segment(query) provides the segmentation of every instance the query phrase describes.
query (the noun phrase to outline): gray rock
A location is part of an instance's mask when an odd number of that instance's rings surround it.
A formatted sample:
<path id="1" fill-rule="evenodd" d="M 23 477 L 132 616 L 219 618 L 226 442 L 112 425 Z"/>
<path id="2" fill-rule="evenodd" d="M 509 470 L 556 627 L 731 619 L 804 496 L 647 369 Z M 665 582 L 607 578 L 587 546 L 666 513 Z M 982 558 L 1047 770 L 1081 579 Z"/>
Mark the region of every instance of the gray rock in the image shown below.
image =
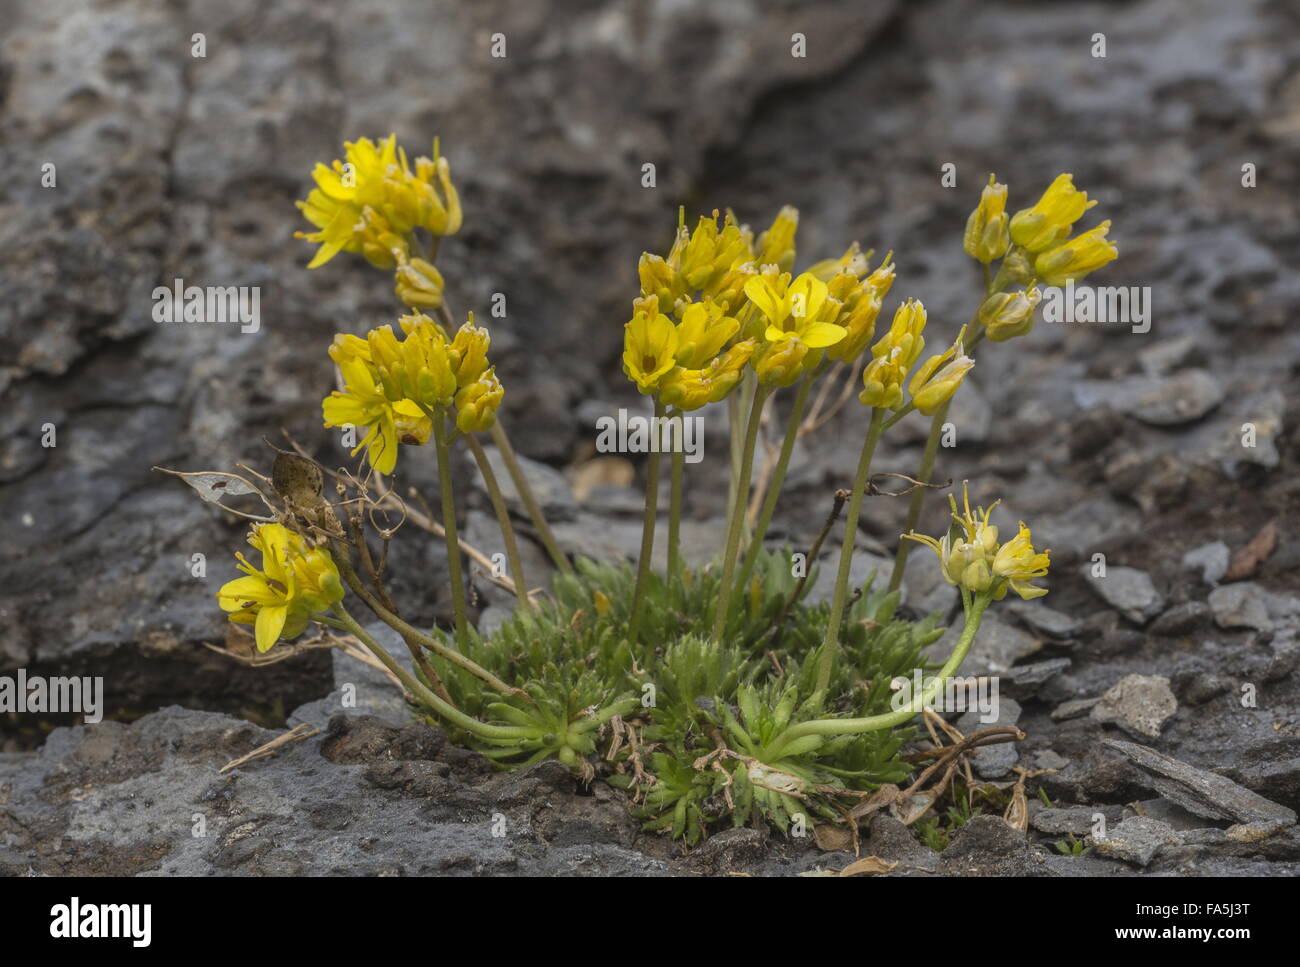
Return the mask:
<path id="1" fill-rule="evenodd" d="M 1104 403 L 1117 410 L 1128 413 L 1146 423 L 1158 426 L 1174 426 L 1198 420 L 1223 402 L 1223 391 L 1215 377 L 1204 369 L 1187 369 L 1168 377 L 1134 377 L 1110 381 L 1083 381 L 1076 386 L 1075 394 L 1080 406 L 1087 408 Z"/>
<path id="2" fill-rule="evenodd" d="M 1115 724 L 1136 737 L 1158 738 L 1164 725 L 1177 711 L 1178 705 L 1167 678 L 1160 676 L 1146 676 L 1131 674 L 1124 677 L 1105 693 L 1090 713 L 1093 720 L 1105 724 Z"/>
<path id="3" fill-rule="evenodd" d="M 1149 631 L 1154 635 L 1170 637 L 1188 634 L 1206 626 L 1212 612 L 1208 604 L 1198 601 L 1187 601 L 1170 608 L 1160 615 L 1149 627 Z"/>
<path id="4" fill-rule="evenodd" d="M 1229 629 L 1248 628 L 1260 631 L 1272 630 L 1273 623 L 1269 615 L 1267 592 L 1254 582 L 1239 582 L 1215 588 L 1209 595 L 1208 602 L 1213 613 L 1215 622 L 1220 628 Z"/>
<path id="5" fill-rule="evenodd" d="M 983 876 L 998 875 L 1033 876 L 1052 875 L 1042 855 L 1029 844 L 1026 834 L 1011 827 L 999 816 L 979 815 L 953 832 L 949 845 L 940 855 L 940 871 L 948 875 L 965 876 Z"/>
<path id="6" fill-rule="evenodd" d="M 1144 624 L 1163 609 L 1164 598 L 1154 585 L 1149 574 L 1139 569 L 1123 566 L 1108 566 L 1104 576 L 1094 576 L 1092 564 L 1087 564 L 1080 570 L 1091 588 L 1105 601 L 1135 624 Z"/>
<path id="7" fill-rule="evenodd" d="M 971 649 L 960 670 L 961 675 L 1001 675 L 1007 673 L 1016 662 L 1037 652 L 1043 643 L 1019 628 L 1003 621 L 990 609 L 983 617 Z M 926 654 L 933 660 L 944 660 L 951 652 L 961 634 L 961 622 L 955 622 L 941 638 L 926 649 Z"/>
<path id="8" fill-rule="evenodd" d="M 1228 569 L 1230 558 L 1230 550 L 1224 541 L 1215 541 L 1200 546 L 1185 553 L 1182 558 L 1182 563 L 1190 569 L 1201 571 L 1201 580 L 1208 585 L 1216 585 Z"/>
<path id="9" fill-rule="evenodd" d="M 573 519 L 577 510 L 577 502 L 563 474 L 548 465 L 516 453 L 520 468 L 531 490 L 549 523 Z M 527 521 L 527 512 L 505 462 L 495 446 L 485 445 L 484 450 L 503 497 L 511 512 Z M 475 485 L 486 493 L 486 485 L 475 467 Z"/>
<path id="10" fill-rule="evenodd" d="M 1012 697 L 1020 700 L 1024 700 L 1037 696 L 1043 686 L 1067 670 L 1073 664 L 1070 658 L 1056 658 L 1013 667 L 1001 677 L 1001 689 Z"/>
<path id="11" fill-rule="evenodd" d="M 1047 636 L 1060 639 L 1075 637 L 1083 630 L 1082 622 L 1073 616 L 1055 610 L 1036 600 L 1026 601 L 1014 600 L 1008 602 L 1007 609 L 1023 621 L 1034 631 Z"/>
<path id="12" fill-rule="evenodd" d="M 1088 835 L 1086 843 L 1100 854 L 1117 858 L 1141 867 L 1147 866 L 1162 847 L 1178 843 L 1181 838 L 1169 825 L 1156 819 L 1141 817 L 1127 818 L 1106 832 L 1105 836 Z"/>
<path id="13" fill-rule="evenodd" d="M 1137 815 L 1158 820 L 1165 823 L 1175 830 L 1181 832 L 1203 830 L 1205 826 L 1204 818 L 1197 816 L 1171 800 L 1162 797 L 1131 804 Z"/>
<path id="14" fill-rule="evenodd" d="M 1057 706 L 1051 713 L 1052 720 L 1059 722 L 1080 718 L 1088 714 L 1101 701 L 1100 697 L 1066 701 Z"/>
<path id="15" fill-rule="evenodd" d="M 1040 832 L 1056 835 L 1071 834 L 1082 837 L 1091 833 L 1099 819 L 1106 825 L 1116 824 L 1121 820 L 1122 806 L 1075 806 L 1063 808 L 1043 808 L 1036 810 L 1031 818 L 1031 826 Z"/>
<path id="16" fill-rule="evenodd" d="M 1138 352 L 1138 361 L 1146 375 L 1153 377 L 1164 376 L 1186 364 L 1190 359 L 1199 353 L 1199 344 L 1193 335 L 1184 335 L 1173 338 L 1160 340 L 1155 344 Z"/>
<path id="17" fill-rule="evenodd" d="M 1210 449 L 1212 454 L 1233 469 L 1242 464 L 1253 464 L 1269 469 L 1276 468 L 1280 462 L 1278 443 L 1283 434 L 1286 405 L 1284 396 L 1279 390 L 1273 389 L 1247 401 L 1237 408 L 1237 416 L 1217 427 Z"/>
<path id="18" fill-rule="evenodd" d="M 1102 738 L 1103 744 L 1117 751 L 1146 774 L 1157 792 L 1192 813 L 1209 819 L 1233 821 L 1241 824 L 1292 825 L 1296 823 L 1296 811 L 1264 798 L 1223 776 L 1194 767 L 1147 747 L 1116 739 Z"/>

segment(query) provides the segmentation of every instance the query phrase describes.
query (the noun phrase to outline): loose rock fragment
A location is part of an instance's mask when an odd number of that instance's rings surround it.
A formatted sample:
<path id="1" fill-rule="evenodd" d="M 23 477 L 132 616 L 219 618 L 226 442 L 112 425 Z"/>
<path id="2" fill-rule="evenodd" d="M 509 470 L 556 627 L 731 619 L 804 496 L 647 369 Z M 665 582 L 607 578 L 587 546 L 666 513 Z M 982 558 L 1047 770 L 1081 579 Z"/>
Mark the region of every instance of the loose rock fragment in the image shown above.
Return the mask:
<path id="1" fill-rule="evenodd" d="M 1103 576 L 1094 575 L 1093 568 L 1090 563 L 1082 569 L 1083 575 L 1091 587 L 1101 598 L 1135 624 L 1144 624 L 1164 609 L 1164 598 L 1155 587 L 1149 575 L 1145 571 L 1125 566 L 1116 566 L 1108 568 Z"/>
<path id="2" fill-rule="evenodd" d="M 1091 712 L 1091 716 L 1097 723 L 1114 723 L 1132 735 L 1157 739 L 1165 723 L 1177 712 L 1178 704 L 1167 678 L 1156 676 L 1127 675 L 1105 694 Z"/>
<path id="3" fill-rule="evenodd" d="M 1245 824 L 1276 825 L 1294 825 L 1297 819 L 1295 811 L 1265 798 L 1223 776 L 1196 768 L 1150 748 L 1123 740 L 1102 738 L 1103 744 L 1119 752 L 1150 777 L 1154 790 L 1191 812 L 1202 817 Z"/>

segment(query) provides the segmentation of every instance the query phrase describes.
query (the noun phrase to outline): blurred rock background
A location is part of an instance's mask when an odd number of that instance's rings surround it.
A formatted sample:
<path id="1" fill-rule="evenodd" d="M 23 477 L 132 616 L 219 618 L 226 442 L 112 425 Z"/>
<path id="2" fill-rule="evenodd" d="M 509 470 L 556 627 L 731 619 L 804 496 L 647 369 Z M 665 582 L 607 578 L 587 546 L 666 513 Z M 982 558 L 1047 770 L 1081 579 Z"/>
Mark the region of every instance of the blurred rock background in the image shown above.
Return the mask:
<path id="1" fill-rule="evenodd" d="M 240 460 L 265 470 L 284 427 L 331 465 L 344 455 L 319 420 L 319 399 L 331 388 L 330 337 L 394 320 L 395 301 L 386 277 L 348 256 L 308 273 L 310 246 L 292 238 L 312 164 L 338 156 L 342 140 L 393 132 L 414 153 L 438 134 L 462 193 L 467 222 L 439 256 L 455 311 L 487 314 L 492 293 L 506 294 L 507 318 L 490 321 L 512 439 L 522 453 L 582 481 L 599 414 L 638 405 L 617 364 L 641 250 L 667 250 L 679 203 L 692 213 L 728 206 L 758 230 L 787 202 L 801 209 L 800 264 L 841 252 L 850 240 L 896 256 L 900 272 L 886 311 L 910 295 L 929 306 L 934 345 L 952 336 L 973 311 L 978 273 L 959 245 L 965 218 L 990 170 L 1011 187 L 1011 210 L 1028 206 L 1061 170 L 1100 201 L 1085 224 L 1110 217 L 1122 257 L 1091 282 L 1152 287 L 1152 327 L 1045 324 L 1015 343 L 985 347 L 954 412 L 959 447 L 941 455 L 940 474 L 972 481 L 972 497 L 1003 500 L 1000 523 L 1024 517 L 1055 554 L 1050 609 L 1007 609 L 987 635 L 989 668 L 1050 660 L 1019 723 L 1032 733 L 1022 760 L 1049 748 L 1070 762 L 1055 788 L 1072 802 L 1128 795 L 1135 781 L 1095 747 L 1102 725 L 1152 720 L 1126 701 L 1166 703 L 1158 689 L 1125 688 L 1091 715 L 1089 705 L 1130 674 L 1163 678 L 1176 707 L 1145 740 L 1294 807 L 1300 803 L 1300 710 L 1294 676 L 1300 615 L 1296 464 L 1300 285 L 1300 10 L 1283 0 L 1096 2 L 564 2 L 155 3 L 0 0 L 0 461 L 0 673 L 105 674 L 111 711 L 131 716 L 174 702 L 280 724 L 296 705 L 328 694 L 335 680 L 326 657 L 249 671 L 203 649 L 226 634 L 211 594 L 228 578 L 244 530 L 149 468 L 227 469 Z M 831 490 L 849 483 L 863 425 L 853 402 L 836 423 L 800 447 L 774 536 L 805 545 L 823 521 Z M 151 290 L 179 276 L 188 284 L 261 286 L 262 330 L 153 322 Z M 635 531 L 636 494 L 615 484 L 570 493 L 550 475 L 569 546 L 626 550 Z M 422 621 L 441 613 L 440 550 L 413 530 L 398 538 L 399 596 Z M 705 466 L 687 484 L 703 550 L 722 502 L 723 424 L 712 421 Z M 905 508 L 882 499 L 863 526 L 864 559 L 890 554 Z M 880 469 L 913 472 L 925 427 L 909 420 L 876 460 Z M 951 606 L 918 558 L 908 586 L 913 608 Z M 430 454 L 406 450 L 407 484 L 433 481 Z M 1080 568 L 1098 552 L 1114 567 L 1106 582 L 1087 581 Z M 11 719 L 0 734 L 14 748 L 40 740 Z M 1240 708 L 1241 685 L 1259 689 L 1258 707 Z M 657 165 L 657 188 L 640 187 L 643 163 Z M 190 576 L 192 554 L 207 555 L 207 578 Z M 1258 446 L 1240 446 L 1242 423 L 1256 424 Z M 790 56 L 794 32 L 806 35 L 807 58 Z M 41 187 L 44 164 L 56 165 L 57 188 Z M 945 163 L 956 165 L 957 187 L 940 186 Z M 45 423 L 57 427 L 57 447 L 40 446 Z M 1257 187 L 1242 187 L 1242 165 L 1255 165 Z M 508 56 L 489 56 L 499 32 Z"/>

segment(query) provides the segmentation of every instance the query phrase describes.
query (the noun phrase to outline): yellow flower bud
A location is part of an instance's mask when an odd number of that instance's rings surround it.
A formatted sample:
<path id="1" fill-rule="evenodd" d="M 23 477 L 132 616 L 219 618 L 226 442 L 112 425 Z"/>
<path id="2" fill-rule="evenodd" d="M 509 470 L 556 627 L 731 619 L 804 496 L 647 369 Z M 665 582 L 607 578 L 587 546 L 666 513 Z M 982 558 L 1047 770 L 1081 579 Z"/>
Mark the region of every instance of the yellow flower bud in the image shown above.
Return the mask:
<path id="1" fill-rule="evenodd" d="M 861 355 L 874 334 L 877 319 L 881 310 L 884 296 L 888 293 L 895 275 L 895 265 L 889 260 L 844 296 L 844 307 L 837 322 L 848 331 L 846 337 L 828 349 L 827 355 L 833 359 L 850 364 Z M 841 274 L 832 281 L 832 292 L 836 291 L 835 281 L 849 277 Z"/>
<path id="2" fill-rule="evenodd" d="M 495 414 L 504 396 L 504 390 L 496 376 L 494 368 L 489 369 L 476 380 L 460 389 L 455 398 L 456 408 L 456 426 L 464 433 L 482 432 L 490 429 L 495 421 Z"/>
<path id="3" fill-rule="evenodd" d="M 471 312 L 467 322 L 460 327 L 448 349 L 449 359 L 458 387 L 464 387 L 477 381 L 488 368 L 487 355 L 490 343 L 490 335 L 486 329 L 476 326 Z"/>
<path id="4" fill-rule="evenodd" d="M 992 582 L 992 574 L 986 561 L 982 558 L 974 561 L 966 567 L 961 576 L 961 585 L 972 591 L 979 592 L 988 590 Z"/>
<path id="5" fill-rule="evenodd" d="M 1033 208 L 1019 211 L 1010 221 L 1010 233 L 1012 241 L 1032 253 L 1038 253 L 1050 247 L 1068 235 L 1071 228 L 1087 209 L 1095 205 L 1095 200 L 1089 201 L 1086 193 L 1074 188 L 1071 173 L 1058 175 Z"/>
<path id="6" fill-rule="evenodd" d="M 638 264 L 638 274 L 643 296 L 655 298 L 670 308 L 681 293 L 676 290 L 676 276 L 666 260 L 660 256 L 649 253 L 643 253 Z"/>
<path id="7" fill-rule="evenodd" d="M 1007 185 L 995 183 L 994 175 L 990 174 L 988 185 L 984 186 L 979 204 L 968 218 L 963 241 L 966 253 L 981 262 L 986 264 L 1004 255 L 1010 243 L 1007 215 L 1004 210 L 1007 194 Z"/>
<path id="8" fill-rule="evenodd" d="M 660 383 L 660 398 L 665 404 L 687 411 L 697 409 L 709 403 L 722 401 L 739 382 L 744 368 L 757 347 L 755 340 L 745 340 L 733 346 L 702 369 L 674 368 Z"/>
<path id="9" fill-rule="evenodd" d="M 1027 291 L 994 293 L 981 304 L 978 316 L 980 322 L 985 328 L 985 334 L 991 341 L 1000 342 L 1026 334 L 1032 330 L 1035 310 L 1041 298 L 1038 288 L 1032 288 Z"/>
<path id="10" fill-rule="evenodd" d="M 802 374 L 804 361 L 809 352 L 809 347 L 801 340 L 793 335 L 773 341 L 769 341 L 759 352 L 755 360 L 755 370 L 760 381 L 767 386 L 785 387 L 791 384 Z"/>
<path id="11" fill-rule="evenodd" d="M 818 262 L 808 268 L 807 273 L 822 281 L 829 283 L 837 276 L 845 276 L 853 280 L 860 278 L 868 270 L 867 257 L 862 253 L 858 242 L 854 242 L 839 259 L 829 259 Z"/>
<path id="12" fill-rule="evenodd" d="M 457 381 L 452 369 L 447 340 L 440 327 L 425 315 L 404 316 L 400 321 L 407 337 L 401 342 L 402 372 L 400 383 L 406 397 L 430 409 L 443 408 L 451 405 L 457 389 Z"/>
<path id="13" fill-rule="evenodd" d="M 757 255 L 756 260 L 759 265 L 777 265 L 780 272 L 790 272 L 793 266 L 795 257 L 795 236 L 797 231 L 799 214 L 797 209 L 791 206 L 784 206 L 774 220 L 770 228 L 759 236 L 756 247 Z"/>
<path id="14" fill-rule="evenodd" d="M 942 354 L 930 358 L 919 368 L 909 384 L 909 391 L 916 408 L 925 415 L 932 415 L 935 410 L 954 395 L 967 373 L 974 366 L 974 361 L 962 352 L 963 330 L 954 346 Z"/>
<path id="15" fill-rule="evenodd" d="M 1060 286 L 1072 281 L 1077 281 L 1114 260 L 1118 253 L 1116 245 L 1106 238 L 1110 224 L 1108 219 L 1095 228 L 1081 234 L 1059 246 L 1041 253 L 1034 262 L 1038 277 L 1047 285 Z"/>
<path id="16" fill-rule="evenodd" d="M 409 259 L 405 257 L 399 261 L 395 276 L 395 288 L 397 296 L 405 305 L 419 309 L 435 309 L 441 306 L 443 301 L 444 279 L 438 269 L 432 263 L 420 258 Z"/>
<path id="17" fill-rule="evenodd" d="M 677 346 L 675 357 L 677 364 L 688 369 L 699 369 L 718 354 L 721 349 L 739 330 L 739 322 L 734 318 L 725 315 L 722 307 L 708 300 L 701 302 L 692 302 L 682 311 L 681 321 L 677 326 Z"/>
<path id="18" fill-rule="evenodd" d="M 923 349 L 925 342 L 923 332 L 927 317 L 923 303 L 909 299 L 896 310 L 889 332 L 872 347 L 872 359 L 865 368 L 863 374 L 864 389 L 859 395 L 860 402 L 867 406 L 900 409 L 902 404 L 903 387 L 908 375 Z"/>

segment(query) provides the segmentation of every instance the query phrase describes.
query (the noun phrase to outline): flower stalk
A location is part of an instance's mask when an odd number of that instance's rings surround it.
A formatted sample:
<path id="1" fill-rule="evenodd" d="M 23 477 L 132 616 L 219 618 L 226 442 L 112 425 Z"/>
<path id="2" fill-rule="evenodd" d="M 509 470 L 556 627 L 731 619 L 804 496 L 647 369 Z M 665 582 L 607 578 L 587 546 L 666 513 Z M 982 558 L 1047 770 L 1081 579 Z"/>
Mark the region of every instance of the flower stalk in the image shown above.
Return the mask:
<path id="1" fill-rule="evenodd" d="M 501 531 L 511 577 L 517 599 L 522 607 L 527 608 L 531 606 L 516 538 L 506 505 L 495 474 L 485 451 L 473 434 L 466 434 L 465 439 L 474 456 L 490 498 Z"/>
<path id="2" fill-rule="evenodd" d="M 455 626 L 455 636 L 458 647 L 464 651 L 468 642 L 468 628 L 465 587 L 457 531 L 448 431 L 441 413 L 432 413 L 432 417 L 441 495 L 441 504 L 448 561 Z"/>
<path id="3" fill-rule="evenodd" d="M 800 383 L 787 424 L 781 450 L 769 481 L 761 510 L 748 544 L 746 556 L 736 584 L 737 591 L 743 595 L 751 579 L 778 501 L 793 449 L 798 436 L 812 385 L 816 377 L 814 372 L 805 377 Z"/>
<path id="4" fill-rule="evenodd" d="M 824 693 L 829 684 L 846 603 L 851 566 L 860 515 L 875 448 L 881 434 L 884 421 L 884 409 L 873 408 L 868 432 L 861 452 L 849 505 L 834 592 L 818 668 L 815 691 Z"/>
<path id="5" fill-rule="evenodd" d="M 648 461 L 642 536 L 629 623 L 629 641 L 638 642 L 643 610 L 652 557 L 658 510 L 657 506 L 660 469 L 660 447 L 653 446 Z M 655 427 L 666 412 L 663 403 L 656 397 L 654 407 Z"/>
<path id="6" fill-rule="evenodd" d="M 750 479 L 758 431 L 764 404 L 773 390 L 760 383 L 755 385 L 740 458 L 723 559 L 719 595 L 712 628 L 711 640 L 716 644 L 721 642 L 727 622 L 736 563 L 746 511 Z"/>

